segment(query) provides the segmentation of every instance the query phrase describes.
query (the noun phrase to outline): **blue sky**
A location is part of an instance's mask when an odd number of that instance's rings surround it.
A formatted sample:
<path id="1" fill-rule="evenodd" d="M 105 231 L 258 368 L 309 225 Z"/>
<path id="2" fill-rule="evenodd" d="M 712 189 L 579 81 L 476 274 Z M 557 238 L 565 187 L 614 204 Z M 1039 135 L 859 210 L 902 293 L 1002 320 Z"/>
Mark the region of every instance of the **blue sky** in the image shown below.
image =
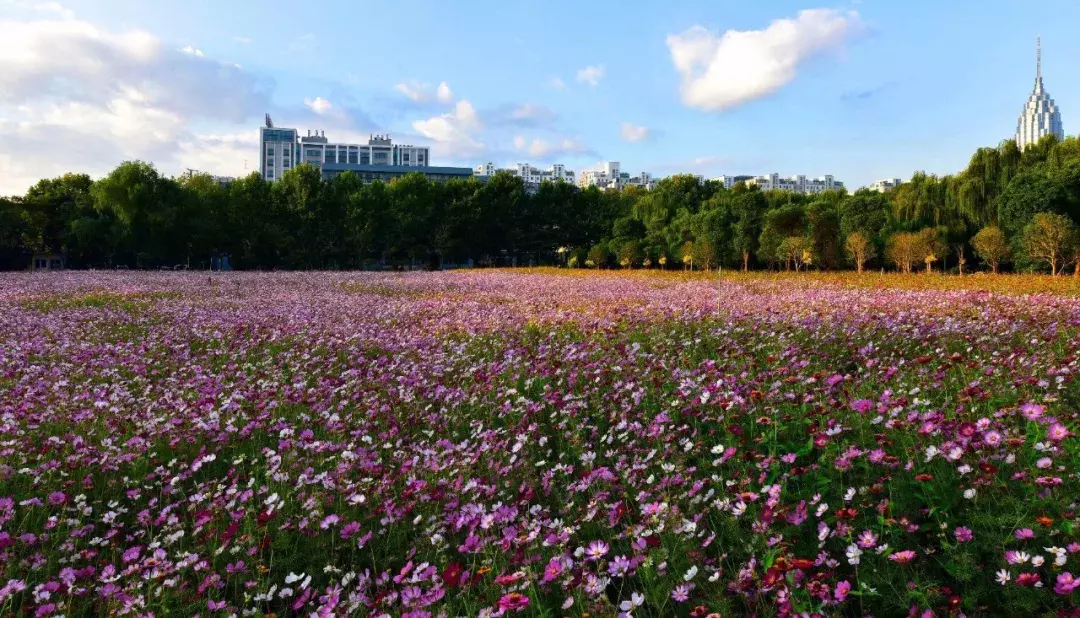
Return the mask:
<path id="1" fill-rule="evenodd" d="M 1080 86 L 1067 69 L 1080 52 L 1080 40 L 1069 31 L 1080 17 L 1080 2 L 1044 1 L 1036 11 L 1015 0 L 866 0 L 832 5 L 789 1 L 551 2 L 383 2 L 335 0 L 313 3 L 236 0 L 65 0 L 0 0 L 0 38 L 20 37 L 0 53 L 0 193 L 20 192 L 34 179 L 71 169 L 100 175 L 124 158 L 148 158 L 169 174 L 190 166 L 214 173 L 238 174 L 254 165 L 256 131 L 266 110 L 280 126 L 324 129 L 331 140 L 356 140 L 381 131 L 400 141 L 431 144 L 436 164 L 459 165 L 562 162 L 577 170 L 618 159 L 626 170 L 714 175 L 747 173 L 832 174 L 853 187 L 919 170 L 945 174 L 963 168 L 974 149 L 1010 137 L 1034 77 L 1035 36 L 1042 35 L 1045 84 L 1061 108 L 1067 135 L 1080 123 Z M 62 156 L 50 147 L 58 142 L 69 144 Z"/>

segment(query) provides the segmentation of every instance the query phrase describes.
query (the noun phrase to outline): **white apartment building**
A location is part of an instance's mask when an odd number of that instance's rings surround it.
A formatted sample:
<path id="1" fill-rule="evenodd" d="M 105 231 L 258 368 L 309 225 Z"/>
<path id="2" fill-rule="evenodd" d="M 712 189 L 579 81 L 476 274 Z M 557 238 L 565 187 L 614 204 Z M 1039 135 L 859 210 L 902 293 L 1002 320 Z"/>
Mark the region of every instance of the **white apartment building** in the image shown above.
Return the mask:
<path id="1" fill-rule="evenodd" d="M 611 189 L 620 190 L 629 186 L 640 186 L 650 190 L 655 187 L 656 182 L 650 173 L 644 172 L 634 175 L 621 171 L 619 162 L 610 161 L 602 164 L 598 169 L 582 171 L 578 178 L 579 187 L 584 188 L 595 186 L 603 190 Z"/>
<path id="2" fill-rule="evenodd" d="M 875 181 L 870 187 L 871 190 L 883 193 L 890 191 L 900 186 L 904 181 L 900 178 L 895 178 L 891 179 L 884 179 Z"/>
<path id="3" fill-rule="evenodd" d="M 779 190 L 805 194 L 815 194 L 827 191 L 844 189 L 842 181 L 835 180 L 831 175 L 815 178 L 807 178 L 804 174 L 790 177 L 781 177 L 777 172 L 767 175 L 753 177 L 747 180 L 747 184 L 757 185 L 761 190 Z"/>
<path id="4" fill-rule="evenodd" d="M 1060 111 L 1049 94 L 1044 88 L 1041 73 L 1041 40 L 1037 40 L 1037 68 L 1034 88 L 1026 103 L 1018 121 L 1015 139 L 1020 151 L 1037 142 L 1046 135 L 1055 135 L 1059 140 L 1064 139 L 1064 134 Z"/>
<path id="5" fill-rule="evenodd" d="M 731 189 L 736 184 L 740 182 L 747 182 L 755 177 L 748 175 L 721 175 L 710 180 L 720 183 L 725 189 Z"/>
<path id="6" fill-rule="evenodd" d="M 571 170 L 567 170 L 564 164 L 555 164 L 547 169 L 541 169 L 526 163 L 517 163 L 514 168 L 498 169 L 492 162 L 479 165 L 474 168 L 474 175 L 480 177 L 491 177 L 501 170 L 523 179 L 527 188 L 536 189 L 545 181 L 555 182 L 562 180 L 571 184 L 575 184 L 575 173 Z"/>

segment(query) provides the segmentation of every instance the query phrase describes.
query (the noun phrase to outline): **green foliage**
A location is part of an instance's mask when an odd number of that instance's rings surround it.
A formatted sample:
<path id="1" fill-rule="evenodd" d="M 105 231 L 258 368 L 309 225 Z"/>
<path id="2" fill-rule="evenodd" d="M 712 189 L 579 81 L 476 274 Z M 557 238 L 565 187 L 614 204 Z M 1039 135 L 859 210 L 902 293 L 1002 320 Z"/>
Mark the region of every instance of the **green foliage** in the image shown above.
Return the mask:
<path id="1" fill-rule="evenodd" d="M 212 255 L 227 253 L 237 268 L 357 268 L 376 262 L 388 265 L 478 262 L 483 265 L 566 264 L 574 256 L 579 267 L 589 260 L 590 248 L 604 245 L 603 266 L 617 264 L 631 240 L 636 261 L 657 268 L 663 256 L 671 265 L 689 255 L 698 266 L 795 268 L 805 252 L 817 269 L 836 269 L 853 264 L 846 239 L 857 233 L 864 263 L 896 264 L 896 248 L 904 248 L 901 264 L 918 265 L 931 253 L 944 267 L 951 255 L 963 256 L 981 229 L 994 225 L 1010 248 L 1017 268 L 1036 268 L 1041 261 L 1024 248 L 1023 233 L 1038 213 L 1053 213 L 1080 221 L 1080 139 L 1046 139 L 1020 153 L 1013 141 L 975 151 L 965 171 L 942 178 L 917 171 L 908 182 L 886 194 L 865 190 L 804 195 L 760 189 L 740 183 L 729 189 L 687 174 L 661 179 L 651 191 L 636 186 L 615 192 L 548 182 L 529 192 L 519 177 L 501 172 L 484 182 L 472 179 L 436 183 L 417 173 L 390 182 L 365 185 L 350 172 L 325 181 L 317 168 L 300 164 L 269 184 L 256 173 L 223 186 L 205 174 L 171 180 L 144 162 L 125 162 L 98 182 L 78 173 L 41 181 L 21 197 L 0 200 L 0 268 L 23 268 L 33 253 L 62 254 L 73 267 L 206 265 Z M 889 249 L 891 237 L 932 228 L 933 238 L 910 238 Z M 1074 258 L 1065 255 L 1053 270 L 1059 271 Z M 914 254 L 919 241 L 929 253 Z"/>

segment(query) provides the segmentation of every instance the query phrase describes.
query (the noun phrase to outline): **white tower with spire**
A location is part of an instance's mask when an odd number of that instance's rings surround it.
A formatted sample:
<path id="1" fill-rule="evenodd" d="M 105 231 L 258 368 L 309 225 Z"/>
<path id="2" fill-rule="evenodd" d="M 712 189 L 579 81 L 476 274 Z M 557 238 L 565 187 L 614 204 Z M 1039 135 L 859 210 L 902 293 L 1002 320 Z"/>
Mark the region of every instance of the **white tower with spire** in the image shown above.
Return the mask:
<path id="1" fill-rule="evenodd" d="M 1041 74 L 1041 39 L 1037 39 L 1037 68 L 1034 89 L 1029 97 L 1019 118 L 1015 139 L 1018 146 L 1022 151 L 1028 146 L 1037 142 L 1044 136 L 1054 134 L 1059 140 L 1065 138 L 1059 109 L 1044 87 Z"/>

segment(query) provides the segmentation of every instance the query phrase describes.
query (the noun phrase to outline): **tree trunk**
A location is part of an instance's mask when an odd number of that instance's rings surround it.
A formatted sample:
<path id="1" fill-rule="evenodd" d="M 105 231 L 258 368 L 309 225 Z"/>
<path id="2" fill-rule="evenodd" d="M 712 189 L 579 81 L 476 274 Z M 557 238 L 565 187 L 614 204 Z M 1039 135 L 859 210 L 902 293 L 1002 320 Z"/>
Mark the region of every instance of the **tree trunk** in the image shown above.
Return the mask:
<path id="1" fill-rule="evenodd" d="M 743 267 L 743 271 L 746 272 L 748 271 L 748 267 L 749 251 L 743 249 L 742 253 Z"/>

